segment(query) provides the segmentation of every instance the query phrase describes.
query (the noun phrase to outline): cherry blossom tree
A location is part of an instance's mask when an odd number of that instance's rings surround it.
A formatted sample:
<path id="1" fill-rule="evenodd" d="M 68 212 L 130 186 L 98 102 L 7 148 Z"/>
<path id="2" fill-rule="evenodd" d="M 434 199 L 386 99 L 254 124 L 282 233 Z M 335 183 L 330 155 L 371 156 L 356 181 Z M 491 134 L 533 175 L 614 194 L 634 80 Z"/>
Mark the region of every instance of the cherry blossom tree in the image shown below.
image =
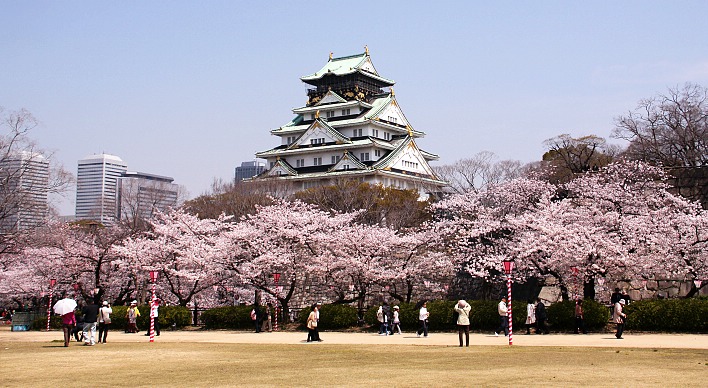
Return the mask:
<path id="1" fill-rule="evenodd" d="M 160 271 L 159 283 L 160 291 L 180 305 L 185 306 L 199 293 L 220 284 L 232 274 L 222 266 L 232 246 L 224 237 L 231 226 L 224 217 L 217 219 L 202 219 L 180 210 L 176 210 L 158 215 L 151 223 L 150 231 L 141 236 L 128 239 L 114 248 L 124 259 L 121 266 L 134 282 L 137 288 L 147 286 L 147 277 L 150 270 Z"/>
<path id="2" fill-rule="evenodd" d="M 348 226 L 357 213 L 345 214 L 333 214 L 320 210 L 316 206 L 299 201 L 275 200 L 271 206 L 258 206 L 255 214 L 246 216 L 226 234 L 233 244 L 238 245 L 243 253 L 238 256 L 231 265 L 240 284 L 252 287 L 280 302 L 285 316 L 289 314 L 289 303 L 297 290 L 307 283 L 321 280 L 327 269 L 327 257 L 323 254 L 325 245 L 339 243 L 328 236 Z M 276 286 L 273 279 L 275 273 L 280 274 L 282 293 Z"/>

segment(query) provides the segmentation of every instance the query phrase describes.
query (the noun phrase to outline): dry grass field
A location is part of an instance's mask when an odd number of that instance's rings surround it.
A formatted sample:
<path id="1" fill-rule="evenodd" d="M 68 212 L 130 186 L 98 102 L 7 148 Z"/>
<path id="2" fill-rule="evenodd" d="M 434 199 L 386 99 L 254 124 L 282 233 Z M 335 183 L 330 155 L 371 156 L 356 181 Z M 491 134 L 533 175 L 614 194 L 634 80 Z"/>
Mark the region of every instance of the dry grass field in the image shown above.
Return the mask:
<path id="1" fill-rule="evenodd" d="M 396 387 L 487 386 L 696 386 L 704 384 L 708 371 L 708 349 L 677 349 L 574 347 L 473 346 L 466 348 L 447 346 L 347 344 L 261 344 L 162 342 L 118 342 L 86 347 L 74 342 L 66 349 L 60 341 L 21 342 L 0 340 L 0 387 L 58 387 L 91 386 L 140 387 L 331 386 L 392 386 Z"/>

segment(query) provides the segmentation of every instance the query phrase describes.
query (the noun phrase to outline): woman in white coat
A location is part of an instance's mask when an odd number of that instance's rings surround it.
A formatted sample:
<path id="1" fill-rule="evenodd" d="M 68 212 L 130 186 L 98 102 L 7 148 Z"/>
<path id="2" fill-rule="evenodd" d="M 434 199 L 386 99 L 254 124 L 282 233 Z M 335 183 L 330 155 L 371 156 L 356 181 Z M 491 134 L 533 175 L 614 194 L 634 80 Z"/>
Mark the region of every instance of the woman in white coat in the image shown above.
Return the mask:
<path id="1" fill-rule="evenodd" d="M 527 302 L 527 317 L 525 323 L 526 328 L 527 330 L 526 334 L 529 335 L 531 334 L 530 329 L 533 325 L 534 327 L 536 322 L 535 309 L 535 305 L 533 301 L 534 300 L 529 299 Z"/>
<path id="2" fill-rule="evenodd" d="M 458 313 L 457 324 L 459 339 L 459 346 L 462 347 L 463 345 L 463 331 L 465 335 L 466 346 L 469 347 L 469 330 L 470 324 L 469 315 L 471 310 L 471 306 L 464 300 L 459 300 L 457 304 L 455 305 L 454 310 Z"/>

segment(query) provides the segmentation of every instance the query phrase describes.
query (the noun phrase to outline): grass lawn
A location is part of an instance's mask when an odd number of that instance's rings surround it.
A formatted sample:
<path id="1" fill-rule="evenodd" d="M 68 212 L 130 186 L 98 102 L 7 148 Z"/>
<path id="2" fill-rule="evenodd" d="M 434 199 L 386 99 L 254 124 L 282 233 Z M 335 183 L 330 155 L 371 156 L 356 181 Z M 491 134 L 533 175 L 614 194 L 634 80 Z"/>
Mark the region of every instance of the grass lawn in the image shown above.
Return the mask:
<path id="1" fill-rule="evenodd" d="M 255 344 L 191 343 L 112 343 L 87 348 L 74 342 L 66 349 L 60 341 L 50 342 L 0 342 L 0 386 L 25 387 L 97 386 L 101 387 L 172 386 L 196 387 L 245 386 L 412 386 L 420 387 L 461 386 L 696 386 L 704 384 L 708 375 L 708 349 L 623 349 L 605 348 L 473 346 L 469 348 L 410 345 Z"/>

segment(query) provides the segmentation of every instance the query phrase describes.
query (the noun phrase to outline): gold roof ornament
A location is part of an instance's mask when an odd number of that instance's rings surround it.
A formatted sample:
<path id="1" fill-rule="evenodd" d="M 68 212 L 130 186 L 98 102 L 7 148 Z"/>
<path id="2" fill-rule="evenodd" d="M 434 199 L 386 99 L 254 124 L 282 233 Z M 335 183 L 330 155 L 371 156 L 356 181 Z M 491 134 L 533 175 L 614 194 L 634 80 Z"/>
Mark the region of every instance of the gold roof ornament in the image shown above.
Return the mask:
<path id="1" fill-rule="evenodd" d="M 329 55 L 329 60 L 331 61 L 333 58 L 333 52 L 330 52 Z"/>
<path id="2" fill-rule="evenodd" d="M 390 88 L 390 93 L 392 97 L 395 96 L 395 92 L 393 87 Z"/>
<path id="3" fill-rule="evenodd" d="M 368 45 L 366 45 L 364 46 L 365 50 L 365 53 L 368 57 L 369 53 Z"/>
<path id="4" fill-rule="evenodd" d="M 412 129 L 409 124 L 408 126 L 407 124 L 406 128 L 408 132 L 408 136 L 411 137 L 412 137 Z"/>
<path id="5" fill-rule="evenodd" d="M 319 119 L 320 115 L 320 110 L 317 110 L 315 113 L 315 119 Z"/>

